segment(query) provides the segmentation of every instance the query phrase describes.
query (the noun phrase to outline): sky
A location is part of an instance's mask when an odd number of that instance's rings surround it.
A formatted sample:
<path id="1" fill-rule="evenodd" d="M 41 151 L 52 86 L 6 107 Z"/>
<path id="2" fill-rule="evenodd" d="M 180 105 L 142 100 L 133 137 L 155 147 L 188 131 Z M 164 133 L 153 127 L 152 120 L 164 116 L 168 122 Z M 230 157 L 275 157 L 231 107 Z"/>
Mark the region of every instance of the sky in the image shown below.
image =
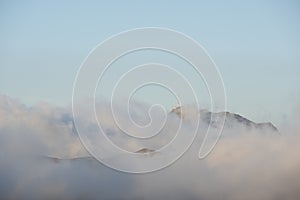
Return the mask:
<path id="1" fill-rule="evenodd" d="M 67 105 L 71 103 L 73 83 L 78 69 L 88 54 L 96 45 L 112 35 L 132 28 L 151 27 L 164 27 L 179 31 L 190 36 L 200 43 L 208 52 L 217 65 L 223 78 L 227 94 L 229 111 L 239 113 L 255 121 L 271 121 L 279 127 L 294 118 L 295 110 L 299 110 L 300 92 L 299 82 L 300 72 L 300 11 L 300 3 L 296 1 L 251 1 L 247 2 L 235 1 L 192 1 L 186 2 L 172 1 L 97 1 L 76 1 L 44 1 L 0 1 L 0 93 L 19 99 L 27 104 L 32 105 L 40 101 L 45 101 L 58 105 Z"/>

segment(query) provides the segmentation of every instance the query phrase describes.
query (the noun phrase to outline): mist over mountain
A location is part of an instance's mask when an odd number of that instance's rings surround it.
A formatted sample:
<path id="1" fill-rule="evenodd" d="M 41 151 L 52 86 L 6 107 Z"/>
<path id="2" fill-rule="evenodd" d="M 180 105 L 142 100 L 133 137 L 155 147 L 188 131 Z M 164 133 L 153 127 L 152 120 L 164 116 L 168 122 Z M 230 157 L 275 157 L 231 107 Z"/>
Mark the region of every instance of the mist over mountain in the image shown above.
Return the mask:
<path id="1" fill-rule="evenodd" d="M 232 113 L 226 113 L 226 120 L 222 137 L 209 156 L 201 160 L 197 158 L 200 142 L 198 137 L 184 155 L 172 165 L 162 170 L 152 173 L 141 175 L 135 175 L 118 172 L 105 166 L 92 157 L 82 145 L 74 127 L 74 121 L 69 107 L 62 108 L 46 103 L 42 103 L 29 107 L 7 96 L 0 96 L 0 199 L 151 199 L 250 199 L 299 199 L 300 168 L 299 129 L 292 130 L 288 133 L 280 133 L 269 123 L 259 124 Z M 166 135 L 150 143 L 128 140 L 122 132 L 117 129 L 105 109 L 109 109 L 106 104 L 100 104 L 101 113 L 106 120 L 102 125 L 105 130 L 109 130 L 109 138 L 121 146 L 135 153 L 155 156 L 160 154 L 151 154 L 173 136 L 173 129 L 180 119 L 178 113 L 172 112 L 168 114 L 169 120 L 162 132 Z M 218 127 L 220 114 L 202 110 L 200 110 L 200 118 L 199 137 L 211 121 L 214 129 Z M 89 116 L 83 116 L 88 128 L 87 132 L 94 129 L 97 123 L 90 120 Z M 189 130 L 188 121 L 190 117 L 199 112 L 191 109 L 190 115 L 184 117 L 184 130 Z M 124 121 L 129 120 L 124 116 Z"/>

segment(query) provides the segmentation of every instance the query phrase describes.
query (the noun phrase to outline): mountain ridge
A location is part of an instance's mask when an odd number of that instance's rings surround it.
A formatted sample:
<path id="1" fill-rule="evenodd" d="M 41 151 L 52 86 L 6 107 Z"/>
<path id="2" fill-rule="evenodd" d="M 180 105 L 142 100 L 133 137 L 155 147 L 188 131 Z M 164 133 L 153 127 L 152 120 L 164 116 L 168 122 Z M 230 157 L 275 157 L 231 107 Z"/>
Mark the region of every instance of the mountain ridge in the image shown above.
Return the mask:
<path id="1" fill-rule="evenodd" d="M 205 109 L 198 111 L 200 115 L 200 119 L 204 122 L 209 125 L 216 126 L 219 121 L 217 121 L 225 115 L 225 119 L 224 126 L 228 127 L 232 127 L 235 125 L 243 125 L 248 128 L 251 129 L 258 129 L 274 131 L 279 133 L 278 129 L 273 123 L 269 122 L 260 122 L 258 123 L 248 119 L 240 114 L 228 112 L 229 111 L 216 112 L 212 112 Z M 183 108 L 180 106 L 176 106 L 178 107 L 174 107 L 171 111 L 170 114 L 175 114 L 180 117 L 184 119 L 186 118 L 185 114 L 182 114 Z M 231 123 L 236 123 L 234 124 Z"/>

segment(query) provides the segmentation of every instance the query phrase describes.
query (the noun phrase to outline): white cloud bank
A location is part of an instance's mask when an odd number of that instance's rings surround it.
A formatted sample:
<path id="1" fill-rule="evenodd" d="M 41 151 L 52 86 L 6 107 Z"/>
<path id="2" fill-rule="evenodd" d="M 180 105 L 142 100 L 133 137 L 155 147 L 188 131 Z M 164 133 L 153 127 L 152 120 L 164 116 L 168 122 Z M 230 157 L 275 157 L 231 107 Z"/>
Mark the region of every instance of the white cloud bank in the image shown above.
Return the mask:
<path id="1" fill-rule="evenodd" d="M 60 108 L 44 103 L 29 108 L 6 96 L 0 96 L 0 199 L 203 199 L 207 200 L 214 199 L 226 199 L 230 200 L 239 199 L 261 199 L 265 200 L 272 199 L 300 199 L 300 149 L 299 144 L 300 138 L 299 129 L 275 137 L 259 133 L 248 133 L 246 129 L 237 128 L 227 129 L 226 133 L 231 133 L 231 137 L 224 137 L 209 156 L 203 160 L 197 160 L 199 146 L 196 142 L 185 155 L 174 164 L 167 168 L 157 172 L 141 175 L 133 175 L 118 172 L 108 168 L 91 158 L 72 160 L 57 161 L 43 157 L 47 155 L 65 158 L 74 157 L 88 156 L 73 130 L 70 108 Z M 114 133 L 114 128 L 108 119 L 106 125 Z M 132 143 L 128 148 L 138 148 L 142 144 Z"/>

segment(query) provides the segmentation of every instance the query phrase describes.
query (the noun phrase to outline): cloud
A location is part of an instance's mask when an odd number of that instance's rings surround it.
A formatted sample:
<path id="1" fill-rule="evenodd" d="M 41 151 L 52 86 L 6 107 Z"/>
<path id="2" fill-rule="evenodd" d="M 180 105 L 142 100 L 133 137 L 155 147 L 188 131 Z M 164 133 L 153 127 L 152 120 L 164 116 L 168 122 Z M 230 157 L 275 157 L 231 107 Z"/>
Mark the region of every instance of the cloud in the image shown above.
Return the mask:
<path id="1" fill-rule="evenodd" d="M 17 101 L 5 96 L 0 96 L 0 199 L 207 199 L 244 199 L 300 199 L 300 166 L 299 129 L 294 129 L 293 134 L 284 132 L 281 136 L 264 134 L 260 130 L 251 131 L 245 127 L 229 127 L 224 131 L 224 135 L 210 155 L 201 161 L 197 157 L 200 143 L 197 139 L 186 154 L 174 164 L 162 170 L 152 173 L 140 175 L 134 175 L 118 172 L 107 167 L 92 158 L 69 160 L 68 159 L 57 162 L 44 156 L 54 156 L 62 158 L 89 156 L 81 144 L 74 130 L 70 108 L 61 108 L 45 103 L 41 103 L 32 107 L 28 107 Z M 164 132 L 170 134 L 153 142 L 153 144 L 140 143 L 136 141 L 131 142 L 122 136 L 109 116 L 104 123 L 104 127 L 112 132 L 110 137 L 117 143 L 131 150 L 136 150 L 144 145 L 149 145 L 154 148 L 158 147 L 173 136 L 172 126 L 176 124 L 176 119 L 172 119 Z M 89 120 L 88 116 L 84 116 L 89 127 L 93 127 L 95 122 Z M 106 104 L 101 104 L 102 113 L 105 114 Z M 126 123 L 126 114 L 122 119 Z"/>

